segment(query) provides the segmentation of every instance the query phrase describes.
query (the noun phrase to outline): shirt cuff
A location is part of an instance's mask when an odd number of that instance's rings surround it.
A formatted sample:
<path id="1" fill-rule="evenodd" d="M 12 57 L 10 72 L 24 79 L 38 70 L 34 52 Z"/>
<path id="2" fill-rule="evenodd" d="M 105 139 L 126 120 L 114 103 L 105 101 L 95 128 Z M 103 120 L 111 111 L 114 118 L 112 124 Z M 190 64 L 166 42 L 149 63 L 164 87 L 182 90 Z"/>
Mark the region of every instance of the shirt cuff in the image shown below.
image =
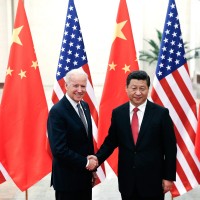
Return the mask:
<path id="1" fill-rule="evenodd" d="M 86 167 L 88 167 L 89 163 L 89 159 L 87 159 L 87 162 Z"/>

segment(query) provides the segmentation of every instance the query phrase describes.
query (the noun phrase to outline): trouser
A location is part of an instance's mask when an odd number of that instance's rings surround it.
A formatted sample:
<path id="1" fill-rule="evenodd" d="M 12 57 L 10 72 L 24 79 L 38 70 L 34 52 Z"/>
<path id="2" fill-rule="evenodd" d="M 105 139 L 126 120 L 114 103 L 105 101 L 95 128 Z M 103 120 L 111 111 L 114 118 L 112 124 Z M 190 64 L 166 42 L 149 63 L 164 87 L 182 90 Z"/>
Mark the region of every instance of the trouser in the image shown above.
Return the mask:
<path id="1" fill-rule="evenodd" d="M 80 199 L 88 200 L 92 200 L 92 192 L 90 191 L 78 192 L 80 191 L 74 192 L 64 192 L 56 191 L 55 194 L 56 200 L 82 200 Z"/>
<path id="2" fill-rule="evenodd" d="M 148 197 L 141 197 L 135 194 L 130 196 L 128 196 L 121 194 L 122 200 L 164 200 L 164 193 L 162 196 Z"/>

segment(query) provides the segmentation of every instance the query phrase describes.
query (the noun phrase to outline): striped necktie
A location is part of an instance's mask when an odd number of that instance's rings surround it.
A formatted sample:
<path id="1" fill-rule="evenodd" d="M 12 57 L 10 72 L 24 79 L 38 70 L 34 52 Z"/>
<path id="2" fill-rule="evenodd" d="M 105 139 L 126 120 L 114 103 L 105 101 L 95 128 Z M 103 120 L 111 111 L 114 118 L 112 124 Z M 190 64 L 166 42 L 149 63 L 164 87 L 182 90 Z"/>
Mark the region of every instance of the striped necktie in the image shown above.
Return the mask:
<path id="1" fill-rule="evenodd" d="M 79 102 L 77 105 L 79 115 L 84 125 L 87 132 L 88 132 L 88 128 L 84 114 L 82 108 L 81 110 L 81 106 Z"/>

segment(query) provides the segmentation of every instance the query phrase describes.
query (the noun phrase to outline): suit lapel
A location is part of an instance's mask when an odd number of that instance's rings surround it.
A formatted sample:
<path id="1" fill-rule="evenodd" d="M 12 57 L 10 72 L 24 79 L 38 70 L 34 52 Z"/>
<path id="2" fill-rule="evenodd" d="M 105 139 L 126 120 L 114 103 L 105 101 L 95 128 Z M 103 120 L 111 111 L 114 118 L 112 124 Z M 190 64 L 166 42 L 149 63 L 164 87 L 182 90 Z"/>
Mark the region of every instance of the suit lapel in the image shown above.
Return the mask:
<path id="1" fill-rule="evenodd" d="M 80 118 L 78 114 L 74 108 L 66 97 L 65 95 L 62 100 L 65 105 L 65 107 L 67 111 L 73 120 L 74 119 L 77 123 L 77 120 L 79 124 L 80 123 L 83 127 L 83 129 L 86 135 L 87 135 L 87 133 L 83 123 Z M 86 107 L 82 101 L 81 104 L 81 105 L 85 114 L 88 125 L 91 124 L 87 121 L 89 121 L 88 119 L 89 111 L 90 110 L 86 109 Z M 88 132 L 89 130 L 89 125 L 88 127 Z"/>
<path id="2" fill-rule="evenodd" d="M 118 123 L 122 123 L 124 127 L 127 127 L 122 131 L 125 131 L 121 134 L 123 134 L 122 137 L 126 137 L 126 145 L 131 149 L 133 149 L 134 145 L 134 142 L 132 134 L 130 119 L 130 103 L 128 102 L 124 105 L 123 110 L 120 111 L 120 120 L 122 120 Z"/>
<path id="3" fill-rule="evenodd" d="M 147 131 L 145 130 L 149 128 L 149 124 L 151 124 L 151 120 L 154 118 L 152 118 L 152 114 L 153 104 L 148 100 L 147 99 L 147 104 L 145 110 L 145 111 L 141 125 L 138 137 L 137 144 L 139 143 L 146 132 L 149 132 Z"/>

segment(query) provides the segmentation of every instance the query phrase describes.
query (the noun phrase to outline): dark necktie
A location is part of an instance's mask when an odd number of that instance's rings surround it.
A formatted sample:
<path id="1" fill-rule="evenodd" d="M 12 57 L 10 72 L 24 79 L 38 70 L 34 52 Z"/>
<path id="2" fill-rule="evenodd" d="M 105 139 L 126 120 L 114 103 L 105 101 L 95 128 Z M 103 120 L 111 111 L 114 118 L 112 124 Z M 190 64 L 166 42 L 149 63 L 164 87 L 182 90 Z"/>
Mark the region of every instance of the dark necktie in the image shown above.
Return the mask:
<path id="1" fill-rule="evenodd" d="M 88 131 L 88 129 L 87 124 L 85 119 L 84 114 L 80 106 L 80 102 L 78 105 L 77 103 L 78 112 L 81 119 L 85 127 L 86 131 L 87 133 Z"/>
<path id="2" fill-rule="evenodd" d="M 137 111 L 139 110 L 136 106 L 133 110 L 134 113 L 133 114 L 131 128 L 132 128 L 132 132 L 134 140 L 135 145 L 136 144 L 138 136 L 139 128 L 139 124 L 138 120 Z"/>

